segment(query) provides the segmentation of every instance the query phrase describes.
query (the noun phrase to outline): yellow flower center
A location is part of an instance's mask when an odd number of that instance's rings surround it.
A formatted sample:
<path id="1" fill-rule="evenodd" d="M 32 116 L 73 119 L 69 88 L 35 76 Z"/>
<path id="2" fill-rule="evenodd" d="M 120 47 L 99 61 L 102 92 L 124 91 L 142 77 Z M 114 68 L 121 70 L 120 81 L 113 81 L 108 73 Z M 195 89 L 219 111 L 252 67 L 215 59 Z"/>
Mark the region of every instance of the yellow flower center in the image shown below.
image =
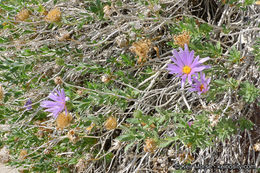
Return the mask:
<path id="1" fill-rule="evenodd" d="M 200 90 L 201 91 L 204 89 L 204 85 L 202 84 L 201 83 Z"/>
<path id="2" fill-rule="evenodd" d="M 189 74 L 191 72 L 191 68 L 190 67 L 186 65 L 186 66 L 183 67 L 183 73 Z"/>

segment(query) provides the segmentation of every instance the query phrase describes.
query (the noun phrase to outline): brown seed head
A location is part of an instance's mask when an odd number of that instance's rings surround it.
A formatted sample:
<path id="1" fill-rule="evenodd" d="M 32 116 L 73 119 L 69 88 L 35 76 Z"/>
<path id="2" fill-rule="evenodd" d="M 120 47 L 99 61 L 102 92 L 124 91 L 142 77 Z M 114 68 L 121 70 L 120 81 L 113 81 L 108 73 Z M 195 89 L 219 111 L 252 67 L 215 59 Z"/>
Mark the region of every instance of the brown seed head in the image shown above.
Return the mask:
<path id="1" fill-rule="evenodd" d="M 16 15 L 15 19 L 18 21 L 24 21 L 29 18 L 30 14 L 31 14 L 29 10 L 25 9 L 23 9 Z"/>
<path id="2" fill-rule="evenodd" d="M 63 83 L 62 78 L 59 76 L 57 76 L 57 78 L 56 76 L 54 80 L 55 84 L 60 85 Z"/>
<path id="3" fill-rule="evenodd" d="M 145 40 L 141 40 L 137 42 L 134 42 L 130 48 L 130 51 L 134 52 L 138 57 L 139 55 L 138 64 L 142 64 L 147 61 L 149 50 L 150 52 L 151 44 L 151 40 L 147 39 L 143 39 Z"/>
<path id="4" fill-rule="evenodd" d="M 57 22 L 61 20 L 61 10 L 60 12 L 59 8 L 55 8 L 55 9 L 50 10 L 46 17 L 45 18 L 46 21 L 49 22 Z"/>
<path id="5" fill-rule="evenodd" d="M 61 112 L 63 113 L 60 113 L 56 120 L 57 129 L 61 129 L 62 130 L 69 125 L 72 119 L 72 117 L 68 112 L 66 116 L 65 112 Z"/>
<path id="6" fill-rule="evenodd" d="M 117 126 L 117 119 L 114 117 L 110 116 L 106 121 L 104 125 L 107 130 L 112 130 L 116 128 Z"/>
<path id="7" fill-rule="evenodd" d="M 151 139 L 149 138 L 145 140 L 145 144 L 144 149 L 145 152 L 149 152 L 154 153 L 155 149 L 156 151 L 157 145 L 154 139 Z"/>
<path id="8" fill-rule="evenodd" d="M 186 44 L 189 45 L 190 40 L 190 36 L 188 32 L 184 31 L 182 34 L 175 36 L 174 35 L 174 40 L 175 44 L 179 45 L 180 47 L 184 48 L 185 43 Z"/>

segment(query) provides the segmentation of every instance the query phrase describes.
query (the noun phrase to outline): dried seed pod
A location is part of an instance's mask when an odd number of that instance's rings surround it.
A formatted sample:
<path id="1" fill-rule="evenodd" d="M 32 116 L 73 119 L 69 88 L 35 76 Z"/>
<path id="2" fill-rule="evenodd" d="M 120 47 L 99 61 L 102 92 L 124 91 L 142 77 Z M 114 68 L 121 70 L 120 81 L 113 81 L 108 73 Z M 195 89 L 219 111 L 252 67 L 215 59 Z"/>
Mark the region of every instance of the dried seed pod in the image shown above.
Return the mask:
<path id="1" fill-rule="evenodd" d="M 153 12 L 157 12 L 161 10 L 161 5 L 160 4 L 156 4 L 152 6 L 152 8 Z"/>
<path id="2" fill-rule="evenodd" d="M 143 39 L 145 40 L 141 40 L 137 42 L 134 42 L 130 48 L 130 51 L 134 52 L 138 57 L 139 55 L 138 64 L 142 64 L 147 61 L 149 50 L 150 52 L 151 44 L 151 40 L 147 39 Z"/>
<path id="3" fill-rule="evenodd" d="M 42 138 L 43 138 L 44 134 L 44 131 L 43 130 L 39 130 L 36 134 L 37 137 Z"/>
<path id="4" fill-rule="evenodd" d="M 49 22 L 57 22 L 61 20 L 61 10 L 60 12 L 59 8 L 55 8 L 55 9 L 50 10 L 45 18 L 46 21 Z"/>
<path id="5" fill-rule="evenodd" d="M 86 167 L 87 167 L 87 163 L 88 163 L 86 159 L 83 158 L 79 159 L 79 160 L 75 167 L 76 167 L 76 169 L 78 173 L 83 172 Z"/>
<path id="6" fill-rule="evenodd" d="M 70 141 L 71 142 L 75 144 L 79 139 L 79 138 L 75 131 L 74 130 L 70 130 L 67 134 L 67 136 Z"/>
<path id="7" fill-rule="evenodd" d="M 62 78 L 59 76 L 57 76 L 57 78 L 56 76 L 54 80 L 55 84 L 60 85 L 63 83 Z"/>
<path id="8" fill-rule="evenodd" d="M 57 39 L 60 41 L 65 41 L 70 39 L 70 32 L 69 32 L 66 30 L 61 30 L 60 32 L 60 36 L 57 36 Z"/>
<path id="9" fill-rule="evenodd" d="M 60 113 L 56 120 L 57 129 L 61 129 L 62 130 L 69 125 L 72 119 L 72 116 L 68 113 L 67 112 L 67 116 L 65 112 L 61 112 L 63 113 Z"/>
<path id="10" fill-rule="evenodd" d="M 117 126 L 117 119 L 114 117 L 110 116 L 106 121 L 104 125 L 107 130 L 112 130 L 116 128 Z"/>
<path id="11" fill-rule="evenodd" d="M 175 151 L 173 149 L 169 149 L 167 153 L 168 156 L 171 157 L 175 155 Z"/>
<path id="12" fill-rule="evenodd" d="M 101 81 L 105 83 L 107 83 L 111 80 L 111 76 L 110 76 L 106 74 L 101 76 Z"/>
<path id="13" fill-rule="evenodd" d="M 0 84 L 0 101 L 2 101 L 4 97 L 4 91 L 2 86 Z"/>
<path id="14" fill-rule="evenodd" d="M 25 9 L 23 9 L 16 15 L 15 20 L 18 21 L 24 21 L 29 18 L 30 14 L 31 14 L 29 10 Z"/>
<path id="15" fill-rule="evenodd" d="M 154 139 L 149 138 L 145 140 L 144 151 L 147 152 L 154 153 L 155 149 L 156 151 L 157 145 Z"/>
<path id="16" fill-rule="evenodd" d="M 189 45 L 190 40 L 190 36 L 188 32 L 184 31 L 182 34 L 175 36 L 174 35 L 174 40 L 175 44 L 179 45 L 180 47 L 184 48 L 185 43 L 186 44 Z"/>
<path id="17" fill-rule="evenodd" d="M 260 151 L 260 143 L 255 143 L 253 147 L 254 150 L 256 151 Z"/>
<path id="18" fill-rule="evenodd" d="M 79 96 L 82 96 L 84 91 L 84 89 L 79 89 L 76 91 Z"/>
<path id="19" fill-rule="evenodd" d="M 157 57 L 160 58 L 159 52 L 159 48 L 157 47 L 153 47 L 153 48 L 156 52 Z"/>
<path id="20" fill-rule="evenodd" d="M 117 36 L 115 39 L 116 42 L 119 47 L 122 48 L 128 46 L 128 41 L 125 35 L 120 35 L 121 36 Z"/>
<path id="21" fill-rule="evenodd" d="M 209 118 L 209 119 L 211 123 L 210 125 L 213 127 L 216 126 L 219 121 L 220 116 L 218 115 L 211 115 Z"/>
<path id="22" fill-rule="evenodd" d="M 112 148 L 114 150 L 116 150 L 120 148 L 121 144 L 121 142 L 120 141 L 115 139 L 114 141 L 113 139 Z"/>
<path id="23" fill-rule="evenodd" d="M 143 26 L 142 25 L 140 22 L 141 21 L 135 21 L 137 22 L 133 22 L 133 24 L 134 28 L 138 30 L 141 29 L 142 29 Z"/>
<path id="24" fill-rule="evenodd" d="M 6 163 L 10 161 L 10 155 L 8 154 L 10 154 L 9 150 L 5 145 L 0 151 L 0 163 Z"/>
<path id="25" fill-rule="evenodd" d="M 26 157 L 28 153 L 27 150 L 23 149 L 22 151 L 21 149 L 19 156 L 19 160 L 24 160 Z"/>
<path id="26" fill-rule="evenodd" d="M 113 12 L 110 6 L 109 5 L 105 5 L 107 6 L 104 6 L 103 10 L 105 17 L 109 17 L 112 13 Z"/>

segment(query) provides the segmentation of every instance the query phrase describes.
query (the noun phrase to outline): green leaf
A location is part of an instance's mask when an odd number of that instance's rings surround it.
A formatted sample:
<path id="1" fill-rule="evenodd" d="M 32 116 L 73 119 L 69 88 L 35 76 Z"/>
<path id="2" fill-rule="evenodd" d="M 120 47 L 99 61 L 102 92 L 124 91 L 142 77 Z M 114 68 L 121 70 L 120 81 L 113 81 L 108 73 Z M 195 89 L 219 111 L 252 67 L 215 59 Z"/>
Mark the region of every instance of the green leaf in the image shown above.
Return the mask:
<path id="1" fill-rule="evenodd" d="M 140 110 L 136 110 L 133 114 L 134 117 L 137 118 L 142 118 L 143 116 L 142 112 Z"/>
<path id="2" fill-rule="evenodd" d="M 176 135 L 176 137 L 165 138 L 165 139 L 158 141 L 160 142 L 159 147 L 162 148 L 166 147 L 171 143 L 178 140 L 179 139 Z"/>
<path id="3" fill-rule="evenodd" d="M 124 149 L 125 154 L 129 149 L 129 148 L 135 144 L 135 141 L 132 142 L 128 144 L 127 145 Z"/>
<path id="4" fill-rule="evenodd" d="M 135 136 L 131 134 L 127 134 L 119 136 L 115 139 L 122 141 L 130 141 L 135 139 Z"/>

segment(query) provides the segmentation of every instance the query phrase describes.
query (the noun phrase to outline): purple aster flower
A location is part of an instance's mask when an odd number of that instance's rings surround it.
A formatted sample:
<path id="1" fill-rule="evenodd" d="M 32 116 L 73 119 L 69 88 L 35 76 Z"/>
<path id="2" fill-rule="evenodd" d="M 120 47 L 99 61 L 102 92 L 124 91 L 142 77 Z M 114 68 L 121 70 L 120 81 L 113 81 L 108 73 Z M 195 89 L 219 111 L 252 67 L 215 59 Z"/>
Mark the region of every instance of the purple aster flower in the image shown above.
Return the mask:
<path id="1" fill-rule="evenodd" d="M 186 123 L 189 125 L 190 128 L 193 123 L 193 121 L 190 121 Z"/>
<path id="2" fill-rule="evenodd" d="M 181 86 L 183 89 L 186 79 L 187 77 L 190 84 L 192 84 L 192 75 L 193 75 L 207 68 L 210 68 L 210 66 L 204 65 L 201 64 L 203 63 L 210 59 L 209 57 L 204 58 L 200 60 L 198 55 L 194 60 L 194 53 L 193 49 L 190 53 L 187 44 L 184 45 L 185 49 L 179 48 L 179 52 L 178 52 L 174 49 L 172 52 L 175 57 L 171 57 L 171 60 L 176 64 L 168 64 L 168 68 L 170 74 L 177 74 L 177 77 L 182 77 Z"/>
<path id="3" fill-rule="evenodd" d="M 31 107 L 32 101 L 29 99 L 28 99 L 25 104 L 24 107 L 28 110 L 32 109 L 32 105 Z"/>
<path id="4" fill-rule="evenodd" d="M 197 91 L 200 96 L 202 93 L 206 93 L 209 89 L 210 88 L 209 84 L 211 80 L 211 78 L 206 79 L 205 76 L 205 74 L 201 72 L 200 75 L 200 79 L 199 81 L 198 74 L 196 74 L 196 77 L 193 77 L 194 84 L 190 85 L 193 87 L 189 90 L 192 91 Z"/>
<path id="5" fill-rule="evenodd" d="M 62 91 L 56 90 L 54 91 L 57 93 L 50 93 L 48 97 L 54 101 L 42 101 L 40 105 L 41 107 L 46 108 L 45 112 L 50 112 L 52 113 L 54 118 L 56 119 L 61 112 L 63 112 L 64 109 L 67 116 L 68 110 L 67 112 L 66 101 L 70 100 L 69 99 L 69 98 L 65 96 L 65 93 L 63 89 L 60 90 Z"/>

